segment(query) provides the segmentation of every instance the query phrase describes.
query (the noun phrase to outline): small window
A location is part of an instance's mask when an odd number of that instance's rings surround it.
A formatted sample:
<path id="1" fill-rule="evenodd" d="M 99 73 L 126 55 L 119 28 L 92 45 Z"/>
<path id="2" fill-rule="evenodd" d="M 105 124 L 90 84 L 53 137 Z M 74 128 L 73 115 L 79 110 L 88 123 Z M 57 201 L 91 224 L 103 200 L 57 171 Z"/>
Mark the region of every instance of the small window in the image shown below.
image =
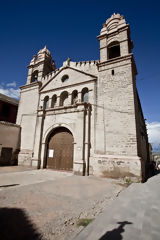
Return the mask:
<path id="1" fill-rule="evenodd" d="M 44 108 L 44 109 L 48 109 L 49 107 L 49 97 L 47 95 L 44 99 L 44 106 L 43 104 Z"/>
<path id="2" fill-rule="evenodd" d="M 88 88 L 84 88 L 82 91 L 82 102 L 88 102 L 89 99 Z"/>
<path id="3" fill-rule="evenodd" d="M 75 89 L 72 93 L 72 104 L 75 104 L 77 102 L 78 98 L 78 91 L 76 90 Z"/>
<path id="4" fill-rule="evenodd" d="M 65 91 L 61 93 L 60 98 L 60 106 L 64 106 L 68 105 L 68 93 L 69 92 Z"/>
<path id="5" fill-rule="evenodd" d="M 120 56 L 120 44 L 118 42 L 114 42 L 108 46 L 108 59 L 112 59 Z"/>
<path id="6" fill-rule="evenodd" d="M 57 95 L 53 95 L 52 100 L 51 106 L 53 109 L 56 105 L 57 101 Z"/>
<path id="7" fill-rule="evenodd" d="M 32 73 L 31 82 L 37 82 L 38 80 L 38 70 L 37 70 Z"/>
<path id="8" fill-rule="evenodd" d="M 114 75 L 114 70 L 112 70 L 112 75 Z"/>
<path id="9" fill-rule="evenodd" d="M 68 75 L 64 75 L 61 79 L 62 82 L 66 82 L 69 78 L 69 76 Z"/>

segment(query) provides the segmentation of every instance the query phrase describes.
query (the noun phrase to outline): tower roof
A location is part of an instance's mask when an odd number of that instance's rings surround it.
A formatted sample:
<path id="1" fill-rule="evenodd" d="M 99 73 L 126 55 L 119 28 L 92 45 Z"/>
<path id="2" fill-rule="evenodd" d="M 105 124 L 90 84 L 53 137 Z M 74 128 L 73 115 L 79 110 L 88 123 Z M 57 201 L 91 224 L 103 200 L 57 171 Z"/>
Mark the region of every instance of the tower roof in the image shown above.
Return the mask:
<path id="1" fill-rule="evenodd" d="M 51 55 L 50 51 L 49 51 L 46 46 L 45 44 L 44 49 L 43 47 L 40 51 L 39 49 L 38 55 L 41 54 L 46 53 L 47 55 Z"/>
<path id="2" fill-rule="evenodd" d="M 52 57 L 50 52 L 47 48 L 45 44 L 44 48 L 43 48 L 40 50 L 39 51 L 37 55 L 33 56 L 33 58 L 30 63 L 30 65 L 34 65 L 34 64 L 42 61 L 47 59 L 51 60 Z"/>
<path id="3" fill-rule="evenodd" d="M 117 14 L 113 13 L 111 17 L 107 19 L 105 23 L 103 24 L 103 28 L 101 30 L 100 36 L 101 35 L 105 33 L 107 33 L 107 34 L 115 31 L 127 25 L 125 20 L 124 17 L 125 16 L 123 16 L 118 13 Z"/>

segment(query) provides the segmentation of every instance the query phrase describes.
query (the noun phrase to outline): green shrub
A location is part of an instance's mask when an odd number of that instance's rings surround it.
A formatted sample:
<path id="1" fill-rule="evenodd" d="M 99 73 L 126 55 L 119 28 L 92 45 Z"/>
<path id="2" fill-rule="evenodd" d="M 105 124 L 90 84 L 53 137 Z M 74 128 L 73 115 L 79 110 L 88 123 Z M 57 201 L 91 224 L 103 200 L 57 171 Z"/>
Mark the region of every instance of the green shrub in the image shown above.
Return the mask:
<path id="1" fill-rule="evenodd" d="M 133 181 L 129 178 L 125 178 L 125 181 L 129 186 L 132 182 Z"/>

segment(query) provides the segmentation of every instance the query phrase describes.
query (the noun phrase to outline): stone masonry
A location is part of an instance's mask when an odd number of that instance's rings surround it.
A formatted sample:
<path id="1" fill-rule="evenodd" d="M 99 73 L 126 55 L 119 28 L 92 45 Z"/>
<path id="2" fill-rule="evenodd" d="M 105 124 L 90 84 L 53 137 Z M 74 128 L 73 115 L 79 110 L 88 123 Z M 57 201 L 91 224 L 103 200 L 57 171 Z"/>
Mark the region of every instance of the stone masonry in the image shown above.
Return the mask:
<path id="1" fill-rule="evenodd" d="M 136 79 L 137 71 L 132 51 L 133 43 L 130 37 L 130 28 L 123 16 L 119 14 L 114 14 L 105 22 L 98 38 L 100 45 L 100 60 L 77 62 L 72 62 L 70 58 L 65 61 L 61 68 L 57 69 L 54 61 L 49 50 L 45 47 L 38 52 L 37 56 L 34 56 L 28 67 L 28 75 L 26 85 L 21 87 L 21 95 L 18 112 L 17 122 L 21 127 L 21 146 L 19 156 L 19 165 L 25 165 L 36 166 L 39 168 L 52 168 L 58 170 L 68 170 L 67 166 L 68 162 L 72 165 L 72 169 L 75 174 L 86 175 L 90 174 L 107 177 L 123 177 L 127 176 L 135 179 L 139 181 L 146 178 L 147 163 L 149 159 L 148 148 L 148 140 L 145 123 L 136 87 Z M 67 148 L 67 144 L 60 145 L 64 140 L 64 136 L 68 136 L 69 134 L 73 136 L 72 147 Z M 50 147 L 52 143 L 54 147 Z"/>

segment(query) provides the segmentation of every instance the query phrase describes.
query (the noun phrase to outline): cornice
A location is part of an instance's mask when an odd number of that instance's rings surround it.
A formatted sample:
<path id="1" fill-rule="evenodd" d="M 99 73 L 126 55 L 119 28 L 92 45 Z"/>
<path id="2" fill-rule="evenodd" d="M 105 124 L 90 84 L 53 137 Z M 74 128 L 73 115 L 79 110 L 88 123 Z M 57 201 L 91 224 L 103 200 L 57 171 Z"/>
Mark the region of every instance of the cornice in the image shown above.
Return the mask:
<path id="1" fill-rule="evenodd" d="M 20 88 L 21 90 L 30 88 L 38 86 L 39 87 L 41 87 L 42 83 L 40 82 L 35 82 L 25 85 L 21 86 Z"/>
<path id="2" fill-rule="evenodd" d="M 43 61 L 36 62 L 33 64 L 27 66 L 28 69 L 39 66 L 40 65 L 45 63 L 45 60 L 41 60 Z"/>
<path id="3" fill-rule="evenodd" d="M 108 43 L 108 39 L 107 38 L 106 45 L 104 47 L 100 47 L 99 50 L 106 48 L 107 48 L 110 43 Z M 127 38 L 123 40 L 118 40 L 119 43 L 125 42 L 130 40 Z"/>
<path id="4" fill-rule="evenodd" d="M 97 76 L 96 78 L 86 81 L 75 83 L 70 84 L 68 85 L 57 87 L 53 89 L 41 91 L 44 89 L 40 89 L 40 93 L 43 93 L 41 94 L 54 91 L 59 90 L 70 88 L 74 86 L 83 85 L 89 83 L 98 81 L 97 80 Z"/>
<path id="5" fill-rule="evenodd" d="M 117 63 L 121 62 L 123 60 L 129 60 L 133 58 L 133 54 L 131 52 L 131 54 L 123 56 L 122 56 L 115 58 L 107 60 L 108 61 L 101 62 L 97 64 L 99 68 L 100 67 L 106 65 Z"/>
<path id="6" fill-rule="evenodd" d="M 97 79 L 97 76 L 90 74 L 75 68 L 68 66 L 64 66 L 66 67 L 62 67 L 53 77 L 50 77 L 52 78 L 47 81 L 49 82 L 47 82 L 41 87 L 40 92 L 43 88 L 44 90 L 44 87 L 48 85 L 59 73 L 68 68 L 69 69 L 71 69 L 78 72 L 82 74 L 84 74 L 91 77 L 95 79 Z"/>
<path id="7" fill-rule="evenodd" d="M 115 58 L 102 62 L 98 63 L 97 66 L 98 64 L 98 69 L 102 68 L 100 67 L 108 66 L 112 64 L 120 63 L 127 60 L 130 60 L 133 64 L 134 70 L 135 68 L 135 72 L 137 75 L 137 69 L 136 64 L 135 62 L 133 53 L 130 53 L 130 54 L 123 56 L 122 56 Z"/>
<path id="8" fill-rule="evenodd" d="M 107 38 L 110 37 L 117 35 L 121 32 L 127 30 L 129 30 L 129 24 L 128 24 L 125 26 L 120 28 L 115 30 L 116 31 L 110 32 L 106 32 L 101 34 L 97 36 L 98 40 L 100 40 L 107 37 Z"/>

